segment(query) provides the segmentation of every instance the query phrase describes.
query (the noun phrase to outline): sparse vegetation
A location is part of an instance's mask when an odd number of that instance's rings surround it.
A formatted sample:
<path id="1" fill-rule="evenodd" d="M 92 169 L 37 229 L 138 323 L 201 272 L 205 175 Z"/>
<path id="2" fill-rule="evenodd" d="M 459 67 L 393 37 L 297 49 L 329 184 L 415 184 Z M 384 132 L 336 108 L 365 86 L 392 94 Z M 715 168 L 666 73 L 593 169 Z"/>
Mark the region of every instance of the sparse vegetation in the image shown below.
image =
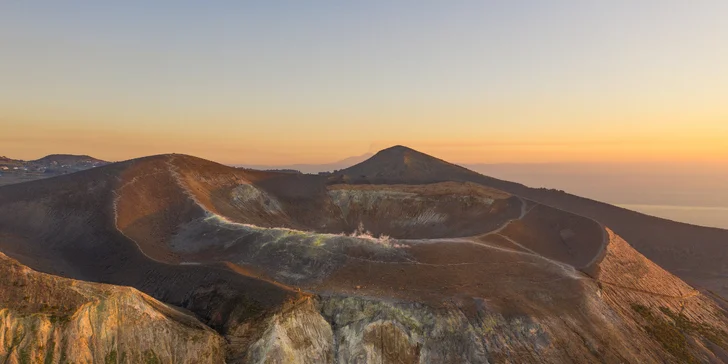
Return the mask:
<path id="1" fill-rule="evenodd" d="M 661 344 L 664 349 L 682 362 L 687 363 L 693 363 L 697 361 L 690 351 L 685 335 L 677 326 L 667 321 L 653 313 L 651 309 L 643 305 L 637 304 L 632 304 L 632 309 L 648 322 L 644 327 L 645 331 L 658 342 Z"/>
<path id="2" fill-rule="evenodd" d="M 116 364 L 117 362 L 117 354 L 116 350 L 112 350 L 106 355 L 105 360 L 105 364 Z"/>
<path id="3" fill-rule="evenodd" d="M 44 360 L 44 364 L 51 364 L 53 363 L 55 347 L 55 342 L 51 340 L 48 344 L 48 347 L 46 351 L 45 350 L 46 355 Z"/>
<path id="4" fill-rule="evenodd" d="M 144 352 L 144 356 L 143 358 L 145 363 L 148 364 L 161 364 L 161 362 L 154 351 L 152 350 L 148 350 Z"/>
<path id="5" fill-rule="evenodd" d="M 696 333 L 702 337 L 727 350 L 728 350 L 728 334 L 724 331 L 704 323 L 690 321 L 683 313 L 676 313 L 666 307 L 660 307 L 661 312 L 672 319 L 676 327 L 683 332 Z"/>
<path id="6" fill-rule="evenodd" d="M 31 360 L 30 353 L 28 349 L 29 348 L 20 348 L 18 352 L 19 363 L 22 364 L 31 364 Z"/>
<path id="7" fill-rule="evenodd" d="M 66 315 L 64 315 L 52 314 L 48 316 L 49 320 L 52 324 L 64 324 L 70 321 L 70 316 Z"/>
<path id="8" fill-rule="evenodd" d="M 677 358 L 685 362 L 696 362 L 695 358 L 691 353 L 686 336 L 689 335 L 706 341 L 707 340 L 728 350 L 728 336 L 725 332 L 705 323 L 693 322 L 681 313 L 677 313 L 666 307 L 660 307 L 659 310 L 664 316 L 670 319 L 669 321 L 663 318 L 644 305 L 637 304 L 633 304 L 631 308 L 649 323 L 643 328 L 669 352 Z"/>

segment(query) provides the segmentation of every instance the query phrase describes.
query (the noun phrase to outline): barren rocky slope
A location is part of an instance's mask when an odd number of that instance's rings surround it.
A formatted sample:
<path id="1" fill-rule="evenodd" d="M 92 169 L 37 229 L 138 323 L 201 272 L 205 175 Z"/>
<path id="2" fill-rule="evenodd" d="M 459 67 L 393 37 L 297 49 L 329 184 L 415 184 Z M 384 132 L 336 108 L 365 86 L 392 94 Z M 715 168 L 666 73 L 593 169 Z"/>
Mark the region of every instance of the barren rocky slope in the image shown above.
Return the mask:
<path id="1" fill-rule="evenodd" d="M 369 180 L 367 170 L 320 176 L 240 170 L 184 155 L 164 155 L 123 162 L 61 177 L 0 188 L 0 250 L 32 268 L 59 276 L 133 287 L 165 303 L 185 308 L 225 339 L 224 354 L 226 362 L 364 363 L 605 362 L 613 363 L 726 362 L 728 319 L 719 304 L 645 258 L 602 223 L 488 186 L 464 181 L 467 170 L 451 173 L 452 181 L 427 182 L 441 177 L 450 165 L 401 148 L 392 150 L 376 180 Z"/>
<path id="2" fill-rule="evenodd" d="M 35 272 L 0 253 L 0 275 L 4 278 L 0 282 L 0 355 L 4 363 L 105 363 L 114 362 L 137 363 L 145 362 L 208 363 L 220 363 L 224 357 L 223 339 L 215 332 L 202 324 L 191 315 L 168 306 L 132 288 L 89 283 Z"/>
<path id="3" fill-rule="evenodd" d="M 468 181 L 499 189 L 540 203 L 593 219 L 611 228 L 647 257 L 690 283 L 728 298 L 728 230 L 690 225 L 650 216 L 556 190 L 530 188 L 520 184 L 488 177 L 432 157 L 406 147 L 397 146 L 382 151 L 367 161 L 341 171 L 333 178 L 338 181 L 345 180 L 354 183 L 421 184 L 448 181 Z"/>

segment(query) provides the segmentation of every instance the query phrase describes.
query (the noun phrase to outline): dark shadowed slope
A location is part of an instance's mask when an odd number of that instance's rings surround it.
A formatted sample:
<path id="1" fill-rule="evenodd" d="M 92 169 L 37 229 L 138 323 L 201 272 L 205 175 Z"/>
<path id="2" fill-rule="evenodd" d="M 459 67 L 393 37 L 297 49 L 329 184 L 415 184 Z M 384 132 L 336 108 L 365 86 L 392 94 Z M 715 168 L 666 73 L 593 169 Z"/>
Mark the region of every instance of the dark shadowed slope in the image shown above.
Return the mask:
<path id="1" fill-rule="evenodd" d="M 384 183 L 388 184 L 413 183 L 417 184 L 447 181 L 469 181 L 495 188 L 550 206 L 591 218 L 611 228 L 647 257 L 691 283 L 720 293 L 728 298 L 728 230 L 695 226 L 654 217 L 555 190 L 537 189 L 485 176 L 402 146 L 397 146 L 381 151 L 366 161 L 341 171 L 331 178 L 332 183 L 343 181 L 354 183 Z"/>

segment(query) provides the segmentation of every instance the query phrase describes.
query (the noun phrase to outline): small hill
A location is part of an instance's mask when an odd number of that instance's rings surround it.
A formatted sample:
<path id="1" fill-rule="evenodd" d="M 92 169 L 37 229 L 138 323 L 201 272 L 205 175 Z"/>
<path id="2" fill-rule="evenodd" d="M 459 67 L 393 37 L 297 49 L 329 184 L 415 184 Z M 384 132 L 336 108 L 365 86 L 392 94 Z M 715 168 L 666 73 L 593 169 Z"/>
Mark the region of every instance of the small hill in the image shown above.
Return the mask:
<path id="1" fill-rule="evenodd" d="M 386 184 L 399 183 L 417 184 L 450 181 L 462 182 L 485 177 L 467 169 L 404 146 L 395 146 L 380 151 L 367 160 L 335 173 L 330 179 L 334 181 L 343 181 L 356 184 L 363 183 L 382 183 Z"/>

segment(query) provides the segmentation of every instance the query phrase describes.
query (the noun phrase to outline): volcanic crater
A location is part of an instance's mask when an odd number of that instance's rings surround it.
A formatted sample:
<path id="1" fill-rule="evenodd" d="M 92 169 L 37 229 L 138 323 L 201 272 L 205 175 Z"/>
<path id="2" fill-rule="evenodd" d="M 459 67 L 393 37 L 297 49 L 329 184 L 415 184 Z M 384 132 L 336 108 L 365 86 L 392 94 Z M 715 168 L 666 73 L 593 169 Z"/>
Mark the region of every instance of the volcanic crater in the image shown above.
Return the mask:
<path id="1" fill-rule="evenodd" d="M 282 362 L 294 357 L 301 362 L 669 362 L 681 358 L 719 358 L 728 321 L 713 301 L 643 257 L 610 228 L 594 220 L 489 185 L 493 180 L 401 146 L 380 152 L 369 161 L 330 175 L 309 175 L 237 169 L 186 155 L 161 155 L 118 163 L 70 175 L 0 188 L 0 247 L 4 253 L 35 270 L 69 278 L 133 287 L 164 303 L 181 307 L 225 339 L 226 362 Z M 647 327 L 671 318 L 669 313 L 678 312 L 691 322 L 689 349 L 679 352 L 666 349 Z M 108 355 L 104 346 L 95 355 Z"/>

